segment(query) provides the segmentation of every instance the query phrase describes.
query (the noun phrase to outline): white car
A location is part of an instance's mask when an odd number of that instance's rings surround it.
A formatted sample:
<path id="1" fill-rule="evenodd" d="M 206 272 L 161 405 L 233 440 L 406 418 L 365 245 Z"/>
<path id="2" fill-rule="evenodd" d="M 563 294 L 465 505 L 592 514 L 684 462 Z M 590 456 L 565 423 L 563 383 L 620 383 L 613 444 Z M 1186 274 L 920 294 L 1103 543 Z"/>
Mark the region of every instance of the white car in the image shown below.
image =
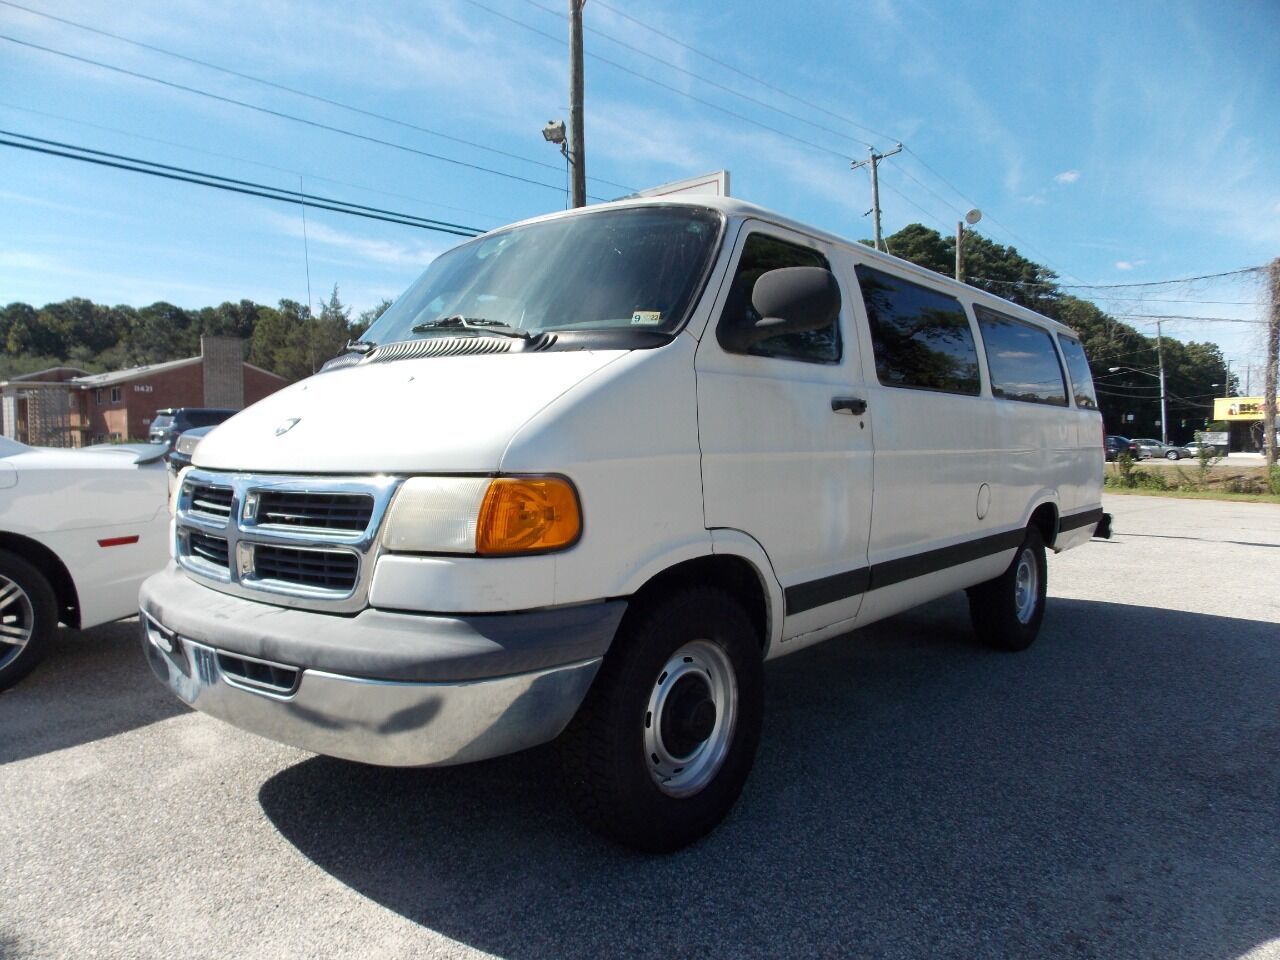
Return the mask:
<path id="1" fill-rule="evenodd" d="M 34 448 L 0 436 L 0 691 L 24 677 L 43 657 L 60 621 L 74 628 L 86 628 L 136 614 L 136 591 L 144 578 L 165 566 L 168 552 L 168 472 L 162 458 L 166 448 L 161 445 L 113 445 L 74 450 Z"/>

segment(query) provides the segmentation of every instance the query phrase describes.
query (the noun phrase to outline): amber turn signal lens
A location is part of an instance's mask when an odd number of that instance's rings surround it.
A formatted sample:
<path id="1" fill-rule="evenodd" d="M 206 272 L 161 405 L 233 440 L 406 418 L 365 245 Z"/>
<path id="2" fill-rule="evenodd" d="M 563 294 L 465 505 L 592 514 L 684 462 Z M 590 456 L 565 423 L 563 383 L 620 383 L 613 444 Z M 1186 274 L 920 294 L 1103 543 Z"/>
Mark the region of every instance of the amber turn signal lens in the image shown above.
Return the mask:
<path id="1" fill-rule="evenodd" d="M 476 534 L 476 553 L 483 555 L 513 554 L 556 550 L 572 545 L 581 533 L 581 519 L 576 491 L 568 481 L 557 477 L 499 477 L 491 482 L 479 511 Z"/>

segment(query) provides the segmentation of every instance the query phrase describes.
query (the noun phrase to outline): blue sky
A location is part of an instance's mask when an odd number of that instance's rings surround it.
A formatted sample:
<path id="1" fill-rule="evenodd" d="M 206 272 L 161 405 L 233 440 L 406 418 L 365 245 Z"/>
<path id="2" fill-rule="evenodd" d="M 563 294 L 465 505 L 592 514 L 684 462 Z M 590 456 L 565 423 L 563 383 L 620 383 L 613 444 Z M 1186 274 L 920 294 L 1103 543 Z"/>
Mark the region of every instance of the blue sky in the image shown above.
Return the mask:
<path id="1" fill-rule="evenodd" d="M 979 230 L 1052 267 L 1070 283 L 1133 283 L 1235 270 L 1280 256 L 1280 76 L 1280 5 L 1270 2 L 937 3 L 884 0 L 795 4 L 587 1 L 587 45 L 587 65 L 588 170 L 600 198 L 718 168 L 732 171 L 733 193 L 846 236 L 870 236 L 868 175 L 848 170 L 870 142 L 885 151 L 901 139 L 910 149 L 881 166 L 886 233 L 915 220 L 948 232 L 972 201 L 987 214 Z M 519 159 L 364 117 L 0 5 L 0 33 L 546 184 L 539 186 L 364 142 L 0 41 L 0 128 L 240 178 L 309 191 L 484 228 L 564 206 L 561 158 L 540 138 L 543 121 L 567 114 L 564 0 L 462 0 L 330 4 L 266 0 L 19 3 L 458 137 Z M 0 148 L 0 300 L 42 303 L 75 295 L 138 305 L 161 299 L 192 307 L 232 299 L 308 298 L 301 214 L 296 207 Z M 306 218 L 312 300 L 335 284 L 357 310 L 401 291 L 451 237 L 312 210 Z M 1093 291 L 1115 313 L 1260 318 L 1260 286 L 1236 278 L 1172 287 Z M 1257 325 L 1175 321 L 1164 328 L 1175 337 L 1217 341 L 1240 368 L 1262 354 Z M 619 9 L 743 71 L 733 73 L 619 15 Z M 747 95 L 752 102 L 681 72 L 680 68 Z M 791 100 L 748 75 L 808 102 Z"/>

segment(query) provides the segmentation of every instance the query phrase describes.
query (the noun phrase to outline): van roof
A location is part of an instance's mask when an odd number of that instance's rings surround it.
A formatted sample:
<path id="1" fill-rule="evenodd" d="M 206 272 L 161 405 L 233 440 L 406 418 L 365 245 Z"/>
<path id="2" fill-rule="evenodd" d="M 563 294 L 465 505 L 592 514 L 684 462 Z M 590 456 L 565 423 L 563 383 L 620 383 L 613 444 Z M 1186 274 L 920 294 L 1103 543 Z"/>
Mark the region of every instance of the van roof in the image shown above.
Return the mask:
<path id="1" fill-rule="evenodd" d="M 708 208 L 735 219 L 759 219 L 852 251 L 869 261 L 878 261 L 898 271 L 910 274 L 925 283 L 947 289 L 953 294 L 988 304 L 1004 312 L 1050 326 L 1054 329 L 1076 335 L 1069 326 L 1021 305 L 900 258 L 794 219 L 785 215 L 739 198 L 708 195 L 628 198 L 562 211 L 557 211 L 520 221 L 512 226 L 591 214 L 602 210 L 646 206 L 682 206 Z"/>

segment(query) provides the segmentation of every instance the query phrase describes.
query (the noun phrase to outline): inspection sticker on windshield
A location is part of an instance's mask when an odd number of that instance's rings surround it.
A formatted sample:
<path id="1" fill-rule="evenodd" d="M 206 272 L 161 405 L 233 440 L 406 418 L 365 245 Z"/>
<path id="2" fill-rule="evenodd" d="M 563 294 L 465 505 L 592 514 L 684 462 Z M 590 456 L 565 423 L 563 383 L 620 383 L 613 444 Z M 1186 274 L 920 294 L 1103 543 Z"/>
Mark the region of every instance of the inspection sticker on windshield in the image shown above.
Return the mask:
<path id="1" fill-rule="evenodd" d="M 659 325 L 662 321 L 662 315 L 660 311 L 635 311 L 631 319 L 631 325 Z"/>

